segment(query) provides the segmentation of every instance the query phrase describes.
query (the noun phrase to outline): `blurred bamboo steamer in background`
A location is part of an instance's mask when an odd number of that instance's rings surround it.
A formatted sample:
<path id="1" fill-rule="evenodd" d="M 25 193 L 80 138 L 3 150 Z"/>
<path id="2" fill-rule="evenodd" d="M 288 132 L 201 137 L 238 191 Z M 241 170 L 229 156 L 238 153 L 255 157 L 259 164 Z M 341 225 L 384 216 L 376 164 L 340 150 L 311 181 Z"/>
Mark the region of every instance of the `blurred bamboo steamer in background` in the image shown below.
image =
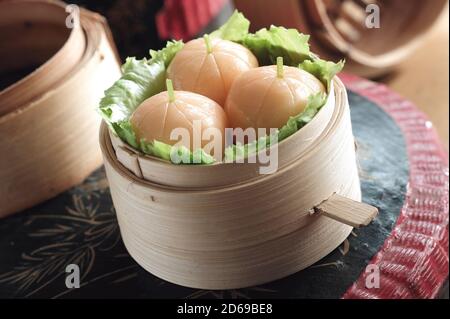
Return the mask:
<path id="1" fill-rule="evenodd" d="M 239 0 L 234 0 L 236 7 L 250 20 L 253 31 L 263 27 L 268 27 L 272 24 L 297 29 L 306 34 L 311 34 L 310 42 L 313 50 L 325 59 L 336 60 L 343 58 L 347 59 L 346 70 L 362 76 L 375 77 L 387 73 L 414 51 L 421 43 L 426 32 L 437 19 L 447 3 L 447 0 L 435 0 L 431 1 L 413 0 L 408 1 L 398 0 L 282 0 L 278 1 L 264 0 L 255 1 Z M 366 19 L 372 11 L 366 12 L 366 7 L 371 4 L 379 6 L 380 28 L 367 28 Z"/>
<path id="2" fill-rule="evenodd" d="M 278 168 L 273 174 L 259 174 L 257 165 L 249 163 L 220 163 L 208 166 L 176 165 L 131 151 L 111 134 L 106 124 L 102 124 L 100 139 L 110 189 L 124 243 L 131 256 L 149 272 L 168 281 L 185 286 L 204 289 L 231 289 L 261 284 L 290 275 L 316 262 L 340 245 L 355 227 L 366 225 L 378 213 L 374 207 L 360 203 L 361 193 L 346 89 L 337 78 L 334 82 L 335 89 L 328 102 L 306 126 L 278 145 Z M 310 138 L 306 146 L 300 146 Z"/>
<path id="3" fill-rule="evenodd" d="M 64 3 L 57 1 L 14 0 L 0 2 L 0 70 L 1 74 L 0 109 L 0 217 L 25 209 L 45 200 L 81 182 L 103 162 L 96 138 L 101 118 L 94 111 L 105 89 L 120 77 L 119 62 L 110 32 L 104 19 L 99 15 L 80 9 L 79 24 L 76 16 L 72 21 Z"/>

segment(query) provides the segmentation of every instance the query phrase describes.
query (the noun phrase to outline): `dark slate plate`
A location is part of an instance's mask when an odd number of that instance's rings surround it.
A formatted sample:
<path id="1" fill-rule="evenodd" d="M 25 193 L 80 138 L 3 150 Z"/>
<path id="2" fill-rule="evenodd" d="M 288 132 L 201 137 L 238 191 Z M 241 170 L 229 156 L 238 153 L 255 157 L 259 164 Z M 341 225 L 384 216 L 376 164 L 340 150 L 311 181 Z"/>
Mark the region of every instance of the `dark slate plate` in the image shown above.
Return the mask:
<path id="1" fill-rule="evenodd" d="M 0 298 L 21 297 L 46 298 L 52 297 L 63 298 L 207 298 L 340 298 L 357 278 L 391 232 L 403 205 L 408 177 L 408 161 L 405 144 L 401 131 L 387 114 L 375 104 L 351 91 L 349 95 L 351 109 L 353 129 L 357 142 L 363 200 L 380 208 L 380 214 L 370 226 L 354 231 L 343 245 L 309 268 L 283 279 L 264 285 L 247 289 L 220 291 L 210 291 L 191 289 L 168 283 L 148 273 L 135 263 L 123 246 L 103 169 L 96 171 L 82 184 L 55 198 L 24 212 L 0 221 Z M 65 267 L 72 263 L 79 264 L 81 271 L 81 288 L 68 290 L 65 285 Z"/>

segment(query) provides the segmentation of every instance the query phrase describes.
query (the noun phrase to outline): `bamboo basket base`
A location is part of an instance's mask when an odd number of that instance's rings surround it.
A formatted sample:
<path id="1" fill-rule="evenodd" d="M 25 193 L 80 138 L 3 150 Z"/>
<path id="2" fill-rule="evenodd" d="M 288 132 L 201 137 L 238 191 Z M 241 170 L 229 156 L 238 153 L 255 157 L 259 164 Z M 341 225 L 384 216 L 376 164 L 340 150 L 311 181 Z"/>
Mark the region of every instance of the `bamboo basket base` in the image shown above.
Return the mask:
<path id="1" fill-rule="evenodd" d="M 289 276 L 312 265 L 336 249 L 350 234 L 353 228 L 323 216 L 320 216 L 318 221 L 290 235 L 251 249 L 253 253 L 260 251 L 264 253 L 265 261 L 250 263 L 253 259 L 248 255 L 249 266 L 236 268 L 233 272 L 229 271 L 225 261 L 201 261 L 196 255 L 191 253 L 191 257 L 186 256 L 186 266 L 180 266 L 180 256 L 170 256 L 160 251 L 154 250 L 148 246 L 142 247 L 127 229 L 123 221 L 119 222 L 122 236 L 125 246 L 130 254 L 137 263 L 147 271 L 160 278 L 172 283 L 192 288 L 213 290 L 232 289 L 238 289 L 263 284 Z M 267 254 L 269 245 L 273 254 Z M 171 264 L 178 268 L 174 270 L 170 268 Z M 309 237 L 313 237 L 313 241 L 308 241 Z M 312 249 L 315 244 L 316 248 Z M 240 253 L 236 251 L 232 253 Z"/>
<path id="2" fill-rule="evenodd" d="M 206 249 L 198 250 L 191 250 L 175 248 L 168 244 L 163 246 L 149 240 L 143 232 L 137 232 L 135 228 L 130 222 L 132 212 L 121 211 L 117 216 L 123 241 L 128 251 L 134 260 L 147 271 L 160 278 L 172 283 L 193 288 L 214 290 L 243 288 L 262 284 L 286 277 L 314 264 L 338 247 L 349 235 L 354 228 L 324 216 L 314 214 L 310 216 L 310 222 L 290 233 L 258 244 L 249 244 L 244 242 L 241 246 L 233 249 L 219 250 Z M 110 161 L 111 157 L 106 156 L 105 167 L 108 176 L 115 174 L 129 174 L 126 168 L 116 161 Z M 353 179 L 349 181 L 350 187 L 342 195 L 359 201 L 361 197 L 359 179 L 356 174 Z M 116 185 L 111 185 L 112 198 L 114 202 Z M 103 134 L 104 138 L 110 143 L 108 134 Z M 110 156 L 115 153 L 109 144 Z M 114 183 L 114 179 L 109 179 L 110 183 Z"/>

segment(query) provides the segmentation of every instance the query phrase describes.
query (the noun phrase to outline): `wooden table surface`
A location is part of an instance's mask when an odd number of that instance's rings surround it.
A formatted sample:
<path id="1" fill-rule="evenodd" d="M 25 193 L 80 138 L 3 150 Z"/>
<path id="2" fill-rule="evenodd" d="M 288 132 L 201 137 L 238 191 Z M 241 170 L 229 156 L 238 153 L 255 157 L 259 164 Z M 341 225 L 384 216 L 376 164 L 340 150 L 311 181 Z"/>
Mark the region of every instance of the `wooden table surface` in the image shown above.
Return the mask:
<path id="1" fill-rule="evenodd" d="M 394 73 L 380 80 L 394 90 L 417 105 L 419 109 L 426 113 L 434 125 L 447 151 L 449 150 L 449 11 L 447 6 L 442 15 L 427 35 L 423 45 L 406 60 L 402 62 Z"/>

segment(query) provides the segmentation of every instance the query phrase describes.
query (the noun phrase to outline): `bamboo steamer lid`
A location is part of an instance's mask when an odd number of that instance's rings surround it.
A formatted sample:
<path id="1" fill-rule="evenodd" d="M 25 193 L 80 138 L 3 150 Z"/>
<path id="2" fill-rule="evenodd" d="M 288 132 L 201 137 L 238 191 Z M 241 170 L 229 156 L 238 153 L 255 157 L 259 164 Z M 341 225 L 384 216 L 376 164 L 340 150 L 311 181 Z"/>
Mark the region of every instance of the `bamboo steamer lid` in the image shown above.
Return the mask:
<path id="1" fill-rule="evenodd" d="M 236 7 L 251 21 L 251 25 L 255 30 L 272 24 L 295 28 L 306 34 L 310 34 L 312 50 L 328 60 L 346 59 L 346 70 L 364 76 L 372 77 L 381 75 L 389 71 L 410 54 L 421 44 L 424 34 L 438 17 L 448 0 L 435 0 L 431 1 L 413 0 L 408 1 L 396 0 L 387 1 L 379 0 L 370 1 L 350 0 L 343 1 L 339 0 L 285 0 L 281 1 L 261 0 L 256 2 L 241 0 L 235 0 Z M 365 23 L 367 15 L 366 8 L 370 3 L 379 6 L 381 23 L 379 28 L 367 28 Z"/>
<path id="2" fill-rule="evenodd" d="M 352 226 L 328 218 L 334 209 L 339 210 L 338 203 L 344 197 L 360 202 L 361 196 L 346 90 L 338 79 L 334 81 L 334 100 L 328 112 L 319 113 L 317 119 L 324 122 L 320 131 L 307 148 L 300 149 L 286 147 L 290 140 L 301 139 L 306 126 L 279 146 L 280 160 L 286 156 L 292 160 L 281 163 L 276 173 L 268 175 L 255 174 L 252 178 L 215 187 L 191 187 L 182 177 L 176 186 L 147 179 L 124 166 L 114 147 L 121 147 L 112 139 L 107 127 L 103 123 L 100 134 L 100 141 L 112 197 L 124 242 L 132 257 L 148 271 L 168 281 L 186 286 L 205 289 L 230 289 L 260 284 L 292 274 L 312 264 L 336 248 L 351 232 Z M 230 174 L 239 175 L 248 168 L 244 165 L 228 164 L 198 167 L 209 170 L 212 175 L 224 168 Z M 343 206 L 339 214 L 335 214 L 334 219 L 345 220 L 345 212 L 361 211 L 355 206 Z M 185 166 L 185 170 L 198 168 L 194 166 Z M 367 217 L 373 218 L 373 209 Z M 318 117 L 322 114 L 330 114 L 325 117 Z M 217 180 L 226 175 L 219 174 Z M 170 164 L 173 169 L 180 167 Z"/>
<path id="3" fill-rule="evenodd" d="M 0 156 L 0 217 L 28 208 L 57 194 L 79 183 L 101 164 L 101 155 L 95 138 L 100 124 L 100 118 L 94 110 L 103 93 L 120 75 L 118 60 L 109 30 L 103 17 L 81 9 L 80 26 L 69 30 L 65 24 L 67 16 L 64 3 L 55 1 L 16 0 L 0 2 L 0 39 L 13 37 L 27 41 L 10 42 L 0 50 L 0 66 L 3 71 L 43 63 L 33 72 L 0 92 L 0 153 L 4 155 Z M 23 65 L 8 65 L 8 61 L 23 62 Z"/>

